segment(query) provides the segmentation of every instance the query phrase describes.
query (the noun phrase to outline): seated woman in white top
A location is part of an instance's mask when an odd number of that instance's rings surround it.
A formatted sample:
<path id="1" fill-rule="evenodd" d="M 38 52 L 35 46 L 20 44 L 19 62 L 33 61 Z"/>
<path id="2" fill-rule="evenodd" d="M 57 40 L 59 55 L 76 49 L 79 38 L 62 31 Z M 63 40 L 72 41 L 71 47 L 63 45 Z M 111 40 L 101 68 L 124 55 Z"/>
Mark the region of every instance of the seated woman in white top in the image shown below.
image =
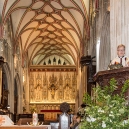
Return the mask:
<path id="1" fill-rule="evenodd" d="M 118 46 L 117 49 L 117 57 L 116 58 L 112 60 L 110 65 L 118 64 L 122 64 L 124 68 L 125 67 L 128 67 L 129 65 L 129 59 L 126 55 L 125 57 L 125 46 L 122 44 Z"/>

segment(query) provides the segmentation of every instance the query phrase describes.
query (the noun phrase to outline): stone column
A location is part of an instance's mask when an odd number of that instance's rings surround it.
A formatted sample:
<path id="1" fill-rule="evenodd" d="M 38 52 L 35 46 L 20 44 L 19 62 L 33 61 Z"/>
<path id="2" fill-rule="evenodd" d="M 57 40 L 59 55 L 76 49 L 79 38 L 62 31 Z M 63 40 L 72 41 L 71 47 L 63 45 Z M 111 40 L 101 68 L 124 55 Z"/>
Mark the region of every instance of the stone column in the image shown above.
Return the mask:
<path id="1" fill-rule="evenodd" d="M 81 68 L 78 68 L 77 82 L 77 92 L 75 102 L 75 112 L 78 112 L 78 108 L 80 105 L 78 104 L 80 104 L 79 100 L 80 102 L 80 96 L 81 90 L 80 92 L 81 82 Z"/>
<path id="2" fill-rule="evenodd" d="M 4 4 L 4 0 L 0 0 L 0 17 L 2 15 L 2 11 Z"/>
<path id="3" fill-rule="evenodd" d="M 129 56 L 129 0 L 110 0 L 110 29 L 111 45 L 111 58 L 112 60 L 115 56 L 116 58 L 117 52 L 116 54 L 117 46 L 120 44 L 124 44 L 126 47 L 126 55 Z"/>
<path id="4" fill-rule="evenodd" d="M 2 68 L 4 61 L 4 59 L 1 55 L 0 57 L 0 102 L 1 104 L 2 94 Z"/>

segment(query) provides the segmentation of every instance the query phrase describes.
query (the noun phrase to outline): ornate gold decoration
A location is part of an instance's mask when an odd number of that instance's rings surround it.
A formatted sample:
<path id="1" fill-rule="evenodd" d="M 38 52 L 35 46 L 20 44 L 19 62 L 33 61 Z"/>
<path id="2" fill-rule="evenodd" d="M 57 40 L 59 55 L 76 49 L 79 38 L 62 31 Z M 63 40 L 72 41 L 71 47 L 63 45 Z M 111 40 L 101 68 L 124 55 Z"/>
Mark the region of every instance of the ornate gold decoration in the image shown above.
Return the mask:
<path id="1" fill-rule="evenodd" d="M 29 88 L 30 92 L 30 101 L 34 101 L 34 76 L 31 72 L 29 82 L 29 87 L 30 89 Z"/>
<path id="2" fill-rule="evenodd" d="M 30 97 L 30 103 L 45 103 L 43 104 L 49 103 L 49 104 L 54 102 L 57 103 L 67 102 L 70 103 L 75 103 L 75 99 L 77 87 L 76 76 L 77 76 L 74 71 L 64 72 L 61 71 L 57 72 L 53 72 L 55 73 L 48 71 L 42 72 L 30 71 L 29 85 Z"/>
<path id="3" fill-rule="evenodd" d="M 36 80 L 35 93 L 35 100 L 37 101 L 41 101 L 42 99 L 42 88 L 41 83 L 42 85 L 41 81 L 42 83 L 41 75 L 38 74 Z"/>
<path id="4" fill-rule="evenodd" d="M 46 73 L 45 71 L 45 75 L 43 77 L 43 84 L 45 87 L 48 83 Z"/>
<path id="5" fill-rule="evenodd" d="M 59 80 L 59 85 L 63 85 L 63 77 L 60 73 Z"/>
<path id="6" fill-rule="evenodd" d="M 71 88 L 72 90 L 71 85 L 71 78 L 68 74 L 68 72 L 65 78 L 65 82 L 64 91 L 64 96 L 66 100 L 69 100 L 70 99 L 71 91 L 72 93 Z"/>
<path id="7" fill-rule="evenodd" d="M 51 75 L 49 79 L 50 85 L 48 88 L 50 90 L 52 99 L 54 99 L 55 95 L 55 92 L 58 88 L 57 84 L 58 86 L 57 81 L 57 77 L 53 76 L 55 75 L 53 73 L 52 76 Z"/>

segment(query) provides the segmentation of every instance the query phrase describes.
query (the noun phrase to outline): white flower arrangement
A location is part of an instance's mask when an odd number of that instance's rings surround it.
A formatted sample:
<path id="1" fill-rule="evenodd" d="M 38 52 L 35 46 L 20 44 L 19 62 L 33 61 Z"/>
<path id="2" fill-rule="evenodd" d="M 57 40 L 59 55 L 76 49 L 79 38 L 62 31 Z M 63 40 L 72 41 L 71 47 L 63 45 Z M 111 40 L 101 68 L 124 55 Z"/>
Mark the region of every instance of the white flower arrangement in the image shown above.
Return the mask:
<path id="1" fill-rule="evenodd" d="M 114 92 L 117 88 L 115 79 L 111 79 L 110 84 L 110 86 L 101 87 L 99 86 L 93 89 L 94 91 L 94 95 L 92 96 L 95 96 L 94 99 L 87 94 L 85 94 L 84 99 L 84 103 L 85 103 L 90 106 L 86 106 L 86 108 L 84 108 L 83 117 L 81 121 L 81 124 L 80 129 L 104 129 L 102 128 L 109 129 L 128 129 L 129 127 L 129 107 L 125 98 L 124 94 L 127 90 L 129 87 L 129 80 L 127 80 L 122 88 L 121 92 L 118 96 L 118 94 L 114 94 Z"/>

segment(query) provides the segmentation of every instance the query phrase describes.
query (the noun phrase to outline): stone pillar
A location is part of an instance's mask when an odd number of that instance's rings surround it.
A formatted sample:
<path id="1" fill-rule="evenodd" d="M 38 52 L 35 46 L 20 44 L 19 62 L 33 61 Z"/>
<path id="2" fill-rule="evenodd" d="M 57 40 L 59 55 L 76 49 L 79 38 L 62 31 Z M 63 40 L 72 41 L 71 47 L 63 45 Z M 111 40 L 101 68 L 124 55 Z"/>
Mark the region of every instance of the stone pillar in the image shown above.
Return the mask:
<path id="1" fill-rule="evenodd" d="M 117 46 L 120 44 L 124 44 L 126 47 L 126 55 L 129 56 L 129 0 L 110 0 L 110 29 L 111 45 L 111 59 L 112 59 L 117 56 L 116 50 L 117 52 Z"/>
<path id="2" fill-rule="evenodd" d="M 84 89 L 85 91 L 84 86 L 84 66 L 81 71 L 81 78 L 79 90 L 79 107 L 82 103 L 83 101 Z"/>
<path id="3" fill-rule="evenodd" d="M 99 63 L 98 65 L 100 66 L 96 66 L 99 68 L 99 71 L 107 70 L 108 66 L 110 63 L 110 57 L 111 59 L 110 52 L 111 54 L 110 49 L 110 13 L 107 11 L 106 10 L 103 16 L 103 22 L 101 28 L 100 40 L 99 55 Z M 99 44 L 99 41 L 98 42 Z"/>
<path id="4" fill-rule="evenodd" d="M 2 94 L 2 68 L 4 61 L 4 59 L 1 55 L 0 57 L 0 102 L 1 104 Z"/>
<path id="5" fill-rule="evenodd" d="M 90 44 L 88 46 L 88 54 L 92 56 L 90 57 L 96 56 L 96 70 L 97 72 L 101 70 L 106 70 L 108 65 L 110 62 L 110 14 L 108 10 L 108 8 L 110 4 L 109 0 L 99 0 L 99 6 L 97 10 L 94 6 L 95 2 L 92 0 L 90 2 L 90 21 L 89 19 L 90 25 Z"/>
<path id="6" fill-rule="evenodd" d="M 77 82 L 77 92 L 75 102 L 75 112 L 78 112 L 78 108 L 80 105 L 79 106 L 80 102 L 80 94 L 81 90 L 80 92 L 81 82 L 81 68 L 78 68 Z"/>

